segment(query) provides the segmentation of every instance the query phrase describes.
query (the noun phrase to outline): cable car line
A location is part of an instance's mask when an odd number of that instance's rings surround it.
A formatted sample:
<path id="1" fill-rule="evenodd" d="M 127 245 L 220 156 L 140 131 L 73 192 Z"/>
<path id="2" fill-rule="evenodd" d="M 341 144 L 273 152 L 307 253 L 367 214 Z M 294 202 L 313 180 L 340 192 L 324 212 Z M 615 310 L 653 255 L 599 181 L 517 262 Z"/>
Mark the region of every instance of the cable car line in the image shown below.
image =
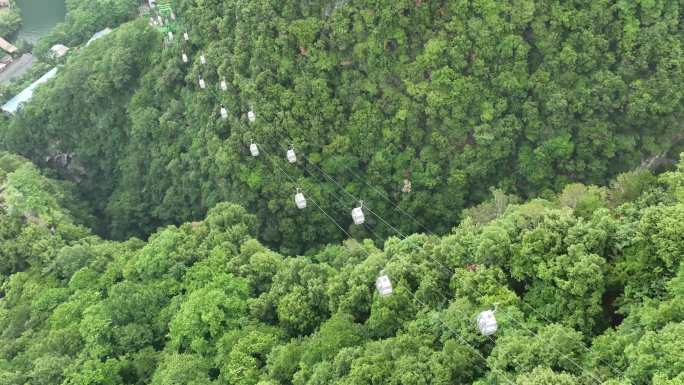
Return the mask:
<path id="1" fill-rule="evenodd" d="M 506 382 L 511 385 L 516 385 L 515 382 L 511 381 L 501 369 L 490 367 L 486 357 L 476 348 L 467 342 L 462 336 L 443 321 L 439 320 L 442 325 L 451 332 L 453 336 L 457 337 L 461 343 L 467 346 L 477 355 L 482 359 L 485 365 L 494 372 L 499 371 Z M 319 210 L 335 224 L 348 238 L 353 239 L 353 237 L 331 216 L 324 210 L 313 200 L 312 201 Z M 418 303 L 424 308 L 430 309 L 425 303 L 415 296 L 415 295 L 409 288 L 404 286 L 405 291 Z M 291 181 L 296 184 L 295 180 L 275 162 L 272 162 L 277 168 L 283 174 Z M 363 247 L 360 249 L 365 253 L 367 258 L 370 257 L 370 253 Z"/>
<path id="2" fill-rule="evenodd" d="M 385 199 L 396 210 L 409 218 L 420 227 L 427 231 L 428 235 L 437 236 L 412 215 L 401 208 L 396 204 L 384 193 L 379 189 L 365 181 L 362 177 L 349 167 L 343 164 L 342 166 L 351 174 L 364 185 Z M 360 212 L 363 219 L 363 208 L 366 208 L 371 214 L 396 233 L 400 235 L 400 239 L 406 239 L 408 236 L 399 230 L 370 208 L 362 204 L 358 207 L 354 208 L 353 212 L 358 209 L 357 213 Z M 323 176 L 334 184 L 346 194 L 355 200 L 360 201 L 357 197 L 342 187 L 339 182 L 333 178 L 315 163 L 310 161 L 304 154 L 300 154 L 301 158 L 304 159 L 319 171 Z M 329 219 L 350 238 L 354 238 L 335 221 L 333 217 L 324 210 L 312 197 L 307 195 L 309 200 Z M 292 145 L 290 149 L 286 149 L 286 159 L 291 163 L 297 163 L 297 158 Z M 540 316 L 548 323 L 553 323 L 540 312 L 521 298 L 519 298 L 520 302 Z M 478 321 L 482 315 L 482 319 L 495 320 L 494 315 L 495 311 L 489 310 L 478 314 Z M 259 156 L 259 148 L 255 142 L 251 141 L 250 146 L 250 152 L 253 157 Z M 248 123 L 253 124 L 256 120 L 256 115 L 251 107 L 247 114 Z M 432 260 L 444 268 L 452 275 L 456 272 L 451 269 L 440 261 L 435 258 L 427 257 Z M 521 322 L 511 316 L 509 318 L 515 321 L 519 325 L 534 335 L 538 335 L 528 328 Z M 278 165 L 277 161 L 272 163 L 297 186 L 298 184 Z M 221 105 L 220 113 L 222 120 L 227 119 L 227 110 Z M 201 89 L 206 89 L 206 85 L 203 76 L 199 76 L 199 84 Z M 590 373 L 573 360 L 569 358 L 567 359 L 583 372 Z M 220 88 L 223 92 L 227 90 L 227 86 L 225 79 L 221 79 Z M 203 53 L 200 57 L 200 62 L 203 66 L 208 63 Z M 305 191 L 299 187 L 297 187 L 297 194 L 302 194 L 301 197 L 304 198 L 304 207 L 306 207 L 306 199 L 300 191 Z M 344 206 L 347 205 L 333 192 L 330 193 Z M 378 240 L 382 239 L 370 228 L 365 229 L 374 235 Z M 620 375 L 620 372 L 610 364 L 605 362 L 616 374 Z M 408 291 L 416 301 L 425 306 L 409 289 Z M 184 41 L 189 41 L 189 36 L 187 31 L 183 33 Z M 173 35 L 171 31 L 168 31 L 169 40 L 173 43 Z M 437 292 L 448 304 L 450 300 L 439 292 Z M 183 62 L 187 62 L 187 56 L 184 51 L 182 54 Z M 360 225 L 366 221 L 362 220 L 358 223 L 355 217 L 353 222 Z M 591 350 L 583 344 L 580 345 L 587 351 L 591 353 Z M 600 384 L 601 382 L 597 378 L 590 374 L 589 375 Z M 302 209 L 299 204 L 296 197 L 295 202 L 298 208 Z M 219 100 L 220 98 L 212 92 L 212 96 Z M 482 334 L 491 339 L 491 334 Z M 305 164 L 303 164 L 304 168 L 311 174 Z M 261 151 L 267 155 L 262 145 Z M 483 296 L 481 292 L 477 292 L 481 296 Z M 391 262 L 391 257 L 387 262 Z M 387 279 L 391 286 L 391 281 Z M 459 338 L 459 334 L 455 333 Z"/>
<path id="3" fill-rule="evenodd" d="M 499 328 L 496 324 L 496 319 L 492 310 L 486 310 L 479 313 L 477 322 L 482 335 L 490 337 L 493 332 L 490 332 L 492 328 Z M 551 348 L 563 358 L 566 358 L 574 366 L 582 372 L 586 373 L 590 377 L 599 385 L 603 384 L 601 380 L 578 363 L 567 356 L 551 345 Z M 522 328 L 528 332 L 533 336 L 538 337 L 538 332 L 533 331 L 515 317 L 501 310 L 500 312 L 507 316 Z M 432 257 L 428 253 L 428 258 L 441 266 L 453 277 L 454 271 L 437 259 Z M 436 292 L 446 303 L 450 302 L 448 298 L 439 292 Z M 486 296 L 475 287 L 473 289 L 481 298 Z M 382 239 L 372 229 L 368 228 L 366 230 L 372 233 L 378 239 Z M 333 193 L 335 197 L 340 203 L 344 204 L 337 195 Z M 400 234 L 400 241 L 408 237 Z M 335 183 L 340 189 L 341 185 Z M 348 236 L 353 239 L 349 234 L 345 231 Z M 386 263 L 390 263 L 391 257 Z M 357 198 L 349 194 L 353 198 Z M 482 324 L 479 320 L 483 320 Z M 277 164 L 277 159 L 276 162 L 271 162 Z M 378 217 L 380 215 L 374 214 Z M 431 236 L 437 236 L 433 234 Z"/>
<path id="4" fill-rule="evenodd" d="M 482 335 L 489 339 L 495 344 L 492 334 L 498 329 L 498 326 L 494 314 L 497 310 L 495 307 L 495 310 L 487 310 L 478 314 L 476 321 Z M 551 348 L 559 354 L 561 359 L 565 359 L 582 372 L 586 373 L 593 380 L 599 385 L 603 382 L 592 373 L 591 373 L 574 360 L 568 357 L 570 353 L 564 354 L 551 345 Z M 538 337 L 538 333 L 536 333 L 519 321 L 509 313 L 502 312 L 518 325 L 527 331 L 533 336 Z M 277 162 L 271 162 L 289 179 L 294 182 L 293 178 L 278 165 Z M 338 228 L 340 228 L 350 238 L 354 238 L 346 231 L 329 215 L 325 213 L 328 218 L 334 221 Z M 447 304 L 450 302 L 448 298 L 438 291 L 436 292 Z M 388 277 L 381 272 L 379 279 L 384 276 L 391 285 L 391 283 Z M 379 237 L 372 229 L 366 229 L 376 237 Z M 428 257 L 431 260 L 438 263 L 447 268 L 436 259 Z M 419 299 L 409 290 L 408 290 L 417 301 Z M 477 291 L 479 296 L 484 297 L 483 293 Z M 392 262 L 390 257 L 385 264 Z M 380 293 L 380 288 L 377 289 Z M 377 280 L 376 285 L 377 288 Z"/>
<path id="5" fill-rule="evenodd" d="M 301 155 L 302 158 L 305 159 L 323 174 L 326 178 L 334 183 L 337 187 L 348 195 L 355 199 L 358 199 L 347 191 L 333 178 L 326 173 L 318 166 L 314 163 L 310 161 L 306 155 Z M 405 239 L 407 236 L 390 224 L 379 215 L 369 208 L 367 209 L 370 212 L 398 234 Z M 550 324 L 554 323 L 542 314 L 542 313 L 526 302 L 521 297 L 518 301 L 527 307 L 532 310 L 538 315 L 542 317 L 544 321 Z M 428 233 L 430 235 L 438 237 L 439 236 L 423 226 L 418 220 L 408 213 L 406 213 L 416 224 L 424 228 Z M 623 377 L 622 372 L 609 363 L 604 361 L 601 361 L 608 366 L 612 372 L 620 377 Z M 456 272 L 443 263 L 435 258 L 430 258 L 453 275 Z M 512 317 L 516 323 L 531 333 L 536 336 L 537 334 L 525 326 L 524 327 L 523 323 Z M 373 188 L 361 177 L 354 173 L 356 179 L 368 187 Z M 588 347 L 583 344 L 580 344 L 586 352 L 590 353 L 592 352 Z M 579 364 L 573 361 L 573 363 L 579 370 L 586 371 Z M 386 197 L 386 200 L 396 208 L 394 209 L 400 209 L 392 203 L 390 199 Z M 343 165 L 347 170 L 351 171 L 351 168 Z M 598 378 L 593 378 L 600 384 L 601 382 Z M 568 334 L 563 331 L 564 336 L 568 337 Z M 481 292 L 477 293 L 482 296 Z M 557 351 L 558 353 L 562 354 L 561 352 Z M 370 229 L 367 230 L 372 232 Z"/>
<path id="6" fill-rule="evenodd" d="M 562 358 L 566 358 L 577 368 L 582 372 L 584 372 L 600 385 L 603 382 L 596 377 L 586 369 L 576 362 L 552 346 L 551 348 L 559 354 Z M 490 311 L 482 311 L 478 317 L 482 317 L 487 320 L 480 329 L 482 334 L 485 335 L 491 327 L 487 325 L 491 324 L 491 320 L 495 321 L 494 313 L 490 310 Z M 350 193 L 346 192 L 342 186 L 319 167 L 315 167 L 339 188 L 356 200 L 356 197 Z M 503 313 L 516 322 L 516 323 L 534 336 L 538 336 L 538 333 L 536 333 L 524 325 L 524 323 L 518 320 L 510 314 L 500 311 Z M 440 261 L 428 255 L 428 258 L 440 265 L 453 276 L 455 272 Z M 370 232 L 378 239 L 382 239 L 374 232 L 369 228 L 365 229 Z M 373 212 L 373 214 L 383 222 L 388 223 L 381 216 Z M 484 297 L 483 293 L 476 288 L 474 289 L 480 297 Z M 399 231 L 395 231 L 400 235 L 400 239 L 404 239 L 407 237 Z M 450 300 L 440 293 L 438 293 L 442 298 L 444 300 L 448 303 Z M 334 197 L 344 205 L 344 204 L 337 195 L 333 193 Z M 302 155 L 303 158 L 308 160 L 307 156 Z M 387 261 L 389 264 L 390 260 Z"/>
<path id="7" fill-rule="evenodd" d="M 554 323 L 542 314 L 542 313 L 526 302 L 521 297 L 519 303 L 521 303 L 533 310 L 536 314 L 541 316 L 547 323 L 552 324 Z M 450 272 L 452 276 L 455 272 L 451 268 L 435 258 L 432 258 L 435 262 L 439 264 Z M 622 372 L 609 363 L 603 362 L 604 364 L 608 365 L 613 372 L 618 376 L 622 376 Z M 414 219 L 414 222 L 420 226 L 424 227 L 421 223 L 408 213 L 405 214 Z M 406 238 L 405 235 L 392 226 L 389 226 L 397 233 Z M 513 317 L 512 317 L 518 325 L 525 328 L 524 324 Z M 426 229 L 429 235 L 437 237 L 439 236 L 428 229 Z M 371 186 L 361 178 L 357 176 L 357 179 L 369 187 Z M 338 187 L 344 191 L 341 186 L 330 177 L 328 175 L 328 179 L 332 180 Z M 583 344 L 579 344 L 588 352 L 591 353 L 591 350 Z M 379 215 L 369 209 L 370 212 L 377 217 L 379 217 Z M 577 363 L 573 361 L 574 365 L 584 371 Z M 600 385 L 601 381 L 596 378 L 595 379 Z M 528 329 L 526 329 L 535 335 L 537 334 Z M 563 331 L 564 334 L 567 338 L 568 334 Z M 387 198 L 388 202 L 392 203 L 389 198 Z M 314 164 L 314 166 L 320 170 L 320 168 Z M 351 169 L 344 166 L 347 170 L 351 170 Z M 481 291 L 479 294 L 482 295 Z M 397 209 L 399 208 L 395 205 Z M 382 221 L 386 223 L 383 219 Z"/>
<path id="8" fill-rule="evenodd" d="M 342 187 L 339 182 L 338 182 L 327 173 L 320 167 L 313 162 L 304 154 L 300 154 L 301 158 L 305 160 L 319 171 L 319 173 L 332 182 L 341 190 L 355 201 L 359 202 L 362 200 L 355 196 Z M 388 227 L 403 237 L 407 236 L 399 230 L 374 211 L 369 207 L 366 209 L 379 220 Z M 293 141 L 286 132 L 285 134 L 292 144 Z M 286 148 L 283 149 L 287 150 Z"/>

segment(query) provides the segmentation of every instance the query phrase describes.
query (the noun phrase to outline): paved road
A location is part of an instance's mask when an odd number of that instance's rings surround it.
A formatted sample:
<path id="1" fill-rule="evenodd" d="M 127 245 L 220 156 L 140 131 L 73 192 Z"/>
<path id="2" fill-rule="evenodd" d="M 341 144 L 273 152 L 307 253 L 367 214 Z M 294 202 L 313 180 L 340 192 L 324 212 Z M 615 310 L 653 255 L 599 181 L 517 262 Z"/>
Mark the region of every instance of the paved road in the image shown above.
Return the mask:
<path id="1" fill-rule="evenodd" d="M 9 65 L 4 71 L 0 73 L 0 83 L 4 83 L 8 82 L 13 79 L 20 76 L 26 72 L 30 68 L 33 63 L 34 59 L 31 54 L 24 54 Z"/>

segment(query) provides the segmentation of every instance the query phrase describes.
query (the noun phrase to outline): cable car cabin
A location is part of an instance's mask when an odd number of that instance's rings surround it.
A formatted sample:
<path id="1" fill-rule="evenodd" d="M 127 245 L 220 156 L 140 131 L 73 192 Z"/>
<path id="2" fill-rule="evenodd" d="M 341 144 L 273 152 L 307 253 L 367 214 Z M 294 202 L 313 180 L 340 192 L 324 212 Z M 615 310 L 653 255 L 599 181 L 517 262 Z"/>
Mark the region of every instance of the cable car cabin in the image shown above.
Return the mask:
<path id="1" fill-rule="evenodd" d="M 250 152 L 253 157 L 257 157 L 259 154 L 259 150 L 256 144 L 252 142 L 250 145 Z"/>
<path id="2" fill-rule="evenodd" d="M 362 205 L 360 205 L 360 206 L 353 209 L 351 213 L 354 224 L 359 225 L 363 224 L 365 222 L 365 218 L 364 214 L 362 210 Z"/>
<path id="3" fill-rule="evenodd" d="M 223 91 L 227 91 L 228 88 L 225 79 L 223 80 L 221 80 L 220 85 L 221 90 Z"/>
<path id="4" fill-rule="evenodd" d="M 169 41 L 173 41 L 173 34 L 170 30 L 168 33 L 168 35 Z"/>
<path id="5" fill-rule="evenodd" d="M 404 179 L 404 184 L 401 191 L 404 193 L 410 193 L 412 190 L 412 184 L 410 180 L 408 179 Z"/>
<path id="6" fill-rule="evenodd" d="M 187 32 L 184 32 L 184 39 L 185 41 L 189 41 L 189 36 Z"/>
<path id="7" fill-rule="evenodd" d="M 174 12 L 171 12 L 170 16 L 172 20 L 176 21 L 174 20 L 176 20 L 176 16 Z"/>
<path id="8" fill-rule="evenodd" d="M 286 156 L 289 163 L 296 163 L 297 160 L 296 155 L 293 149 L 291 148 L 288 150 L 287 151 Z"/>
<path id="9" fill-rule="evenodd" d="M 200 56 L 200 62 L 202 65 L 206 64 L 206 59 L 204 55 L 202 53 Z"/>
<path id="10" fill-rule="evenodd" d="M 477 317 L 477 324 L 481 334 L 485 336 L 489 336 L 494 334 L 498 328 L 497 322 L 493 311 L 489 310 L 480 313 Z"/>
<path id="11" fill-rule="evenodd" d="M 199 80 L 199 85 L 201 89 L 205 89 L 206 85 L 204 79 L 200 77 Z"/>
<path id="12" fill-rule="evenodd" d="M 303 209 L 307 207 L 307 203 L 305 198 L 303 194 L 298 190 L 295 196 L 295 203 L 298 209 Z"/>
<path id="13" fill-rule="evenodd" d="M 383 275 L 379 276 L 376 281 L 376 287 L 379 294 L 383 297 L 391 295 L 393 291 L 392 285 L 390 280 L 388 276 L 383 274 Z"/>
<path id="14" fill-rule="evenodd" d="M 251 110 L 250 110 L 247 115 L 248 119 L 250 123 L 254 123 L 256 119 L 256 114 Z"/>
<path id="15" fill-rule="evenodd" d="M 225 107 L 221 107 L 220 110 L 220 115 L 223 120 L 226 120 L 228 116 L 228 115 L 227 111 Z"/>
<path id="16" fill-rule="evenodd" d="M 186 54 L 184 53 L 182 53 L 182 60 L 185 64 L 186 63 L 188 62 L 188 58 Z"/>

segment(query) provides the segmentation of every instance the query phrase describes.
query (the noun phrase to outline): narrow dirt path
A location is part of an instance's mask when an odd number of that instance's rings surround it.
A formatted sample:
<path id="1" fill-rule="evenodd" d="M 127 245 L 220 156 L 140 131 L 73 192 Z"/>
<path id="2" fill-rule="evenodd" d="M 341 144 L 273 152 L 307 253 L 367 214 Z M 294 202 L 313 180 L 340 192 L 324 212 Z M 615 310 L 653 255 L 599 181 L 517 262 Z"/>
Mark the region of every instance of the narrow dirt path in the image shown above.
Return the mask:
<path id="1" fill-rule="evenodd" d="M 4 71 L 0 73 L 0 83 L 4 83 L 8 82 L 13 79 L 20 76 L 26 72 L 31 66 L 33 64 L 34 58 L 31 54 L 24 54 L 9 65 Z"/>

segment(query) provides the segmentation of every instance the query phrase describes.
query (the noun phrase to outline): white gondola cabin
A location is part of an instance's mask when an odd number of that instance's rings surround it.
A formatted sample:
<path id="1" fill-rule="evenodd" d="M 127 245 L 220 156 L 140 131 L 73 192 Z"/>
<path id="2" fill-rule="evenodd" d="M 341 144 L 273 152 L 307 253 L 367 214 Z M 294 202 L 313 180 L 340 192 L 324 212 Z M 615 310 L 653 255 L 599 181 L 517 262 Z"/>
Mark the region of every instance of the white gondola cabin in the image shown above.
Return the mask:
<path id="1" fill-rule="evenodd" d="M 168 33 L 168 37 L 169 41 L 173 41 L 173 32 L 169 31 Z"/>
<path id="2" fill-rule="evenodd" d="M 200 62 L 202 65 L 206 64 L 206 59 L 204 55 L 202 53 L 200 56 Z"/>
<path id="3" fill-rule="evenodd" d="M 184 32 L 184 39 L 185 41 L 189 41 L 189 34 L 186 32 Z"/>
<path id="4" fill-rule="evenodd" d="M 172 20 L 176 21 L 174 20 L 176 20 L 176 16 L 174 12 L 172 12 L 170 16 Z"/>
<path id="5" fill-rule="evenodd" d="M 225 79 L 222 79 L 220 83 L 220 87 L 222 91 L 227 91 L 228 88 Z"/>
<path id="6" fill-rule="evenodd" d="M 360 225 L 364 223 L 365 221 L 365 217 L 362 208 L 363 203 L 361 201 L 359 206 L 354 208 L 351 213 L 353 221 L 355 225 Z"/>
<path id="7" fill-rule="evenodd" d="M 199 80 L 199 85 L 201 89 L 205 89 L 206 87 L 206 85 L 204 79 L 200 77 Z"/>
<path id="8" fill-rule="evenodd" d="M 297 193 L 295 195 L 295 202 L 296 206 L 300 209 L 303 209 L 307 207 L 307 202 L 303 194 L 304 193 L 301 193 L 299 189 L 297 189 Z"/>
<path id="9" fill-rule="evenodd" d="M 289 163 L 296 163 L 297 159 L 295 152 L 293 148 L 287 149 L 286 156 Z"/>
<path id="10" fill-rule="evenodd" d="M 250 152 L 253 157 L 257 157 L 259 155 L 259 151 L 258 147 L 256 143 L 252 142 L 250 145 Z"/>
<path id="11" fill-rule="evenodd" d="M 248 119 L 250 123 L 254 123 L 256 119 L 256 113 L 255 115 L 254 111 L 250 110 L 247 114 Z"/>
<path id="12" fill-rule="evenodd" d="M 393 288 L 391 282 L 389 278 L 386 274 L 382 274 L 377 278 L 376 283 L 376 288 L 379 294 L 383 297 L 391 295 L 393 291 Z"/>
<path id="13" fill-rule="evenodd" d="M 498 327 L 494 312 L 493 310 L 488 310 L 480 313 L 477 317 L 477 325 L 479 330 L 482 335 L 487 336 L 493 335 L 497 331 Z"/>
<path id="14" fill-rule="evenodd" d="M 182 53 L 182 60 L 185 64 L 186 63 L 188 62 L 188 58 L 186 54 L 184 53 Z"/>
<path id="15" fill-rule="evenodd" d="M 220 110 L 220 115 L 223 120 L 226 120 L 228 116 L 228 113 L 225 107 L 221 107 Z"/>

